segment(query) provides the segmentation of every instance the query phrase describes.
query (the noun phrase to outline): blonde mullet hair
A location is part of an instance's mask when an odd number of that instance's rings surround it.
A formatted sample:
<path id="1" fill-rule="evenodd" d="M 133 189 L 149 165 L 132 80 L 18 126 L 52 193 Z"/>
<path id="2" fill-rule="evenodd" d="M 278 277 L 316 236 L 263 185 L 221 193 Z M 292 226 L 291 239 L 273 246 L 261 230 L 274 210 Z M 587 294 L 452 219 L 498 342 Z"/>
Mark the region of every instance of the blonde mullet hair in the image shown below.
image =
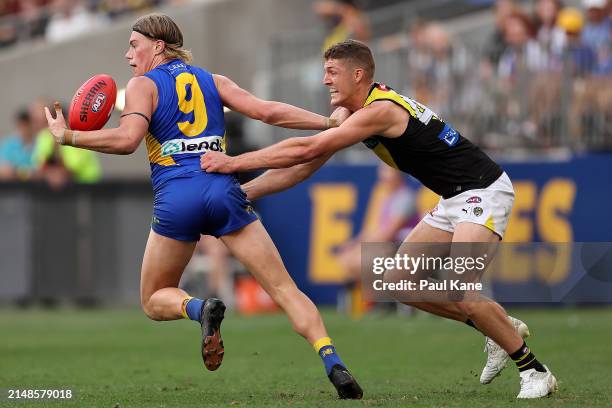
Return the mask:
<path id="1" fill-rule="evenodd" d="M 188 64 L 192 62 L 193 58 L 192 53 L 190 50 L 180 48 L 180 49 L 169 47 L 167 43 L 164 49 L 164 54 L 167 58 L 172 59 L 179 59 Z"/>
<path id="2" fill-rule="evenodd" d="M 192 55 L 191 51 L 183 48 L 183 36 L 181 31 L 177 24 L 167 15 L 159 13 L 152 13 L 138 18 L 132 27 L 132 30 L 141 34 L 153 40 L 159 40 L 164 41 L 165 45 L 163 53 L 166 58 L 173 59 L 179 59 L 186 63 L 192 63 Z"/>

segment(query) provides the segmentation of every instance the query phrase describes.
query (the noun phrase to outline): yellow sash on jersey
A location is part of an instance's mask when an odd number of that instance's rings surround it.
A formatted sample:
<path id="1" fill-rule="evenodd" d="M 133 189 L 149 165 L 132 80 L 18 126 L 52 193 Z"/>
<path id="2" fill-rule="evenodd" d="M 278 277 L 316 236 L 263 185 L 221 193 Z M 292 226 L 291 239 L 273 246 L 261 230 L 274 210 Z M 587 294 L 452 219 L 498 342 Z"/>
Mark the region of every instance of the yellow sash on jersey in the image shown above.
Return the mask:
<path id="1" fill-rule="evenodd" d="M 363 106 L 365 107 L 378 100 L 388 100 L 394 102 L 399 105 L 406 109 L 412 117 L 417 117 L 417 114 L 413 107 L 400 95 L 392 89 L 388 88 L 383 85 L 375 84 L 372 89 L 370 93 Z"/>
<path id="2" fill-rule="evenodd" d="M 407 104 L 401 96 L 391 89 L 375 84 L 370 92 L 370 93 L 363 106 L 365 107 L 378 100 L 387 100 L 392 101 L 405 108 L 409 112 L 411 116 L 414 116 L 414 111 L 411 106 Z M 366 141 L 366 145 L 384 162 L 388 165 L 399 170 L 398 166 L 395 162 L 388 149 L 379 141 L 372 137 L 372 141 L 376 140 L 376 144 Z"/>

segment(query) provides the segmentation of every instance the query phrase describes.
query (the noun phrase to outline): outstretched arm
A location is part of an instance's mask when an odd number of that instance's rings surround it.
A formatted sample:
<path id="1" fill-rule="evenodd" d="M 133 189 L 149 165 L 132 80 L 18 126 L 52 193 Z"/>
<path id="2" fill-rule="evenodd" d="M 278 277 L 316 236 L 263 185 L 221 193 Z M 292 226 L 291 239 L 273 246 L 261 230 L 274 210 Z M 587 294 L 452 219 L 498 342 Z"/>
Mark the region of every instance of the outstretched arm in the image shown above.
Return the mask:
<path id="1" fill-rule="evenodd" d="M 218 152 L 208 152 L 201 156 L 201 168 L 209 172 L 232 173 L 242 171 L 273 168 L 284 168 L 311 161 L 322 156 L 329 156 L 341 149 L 359 142 L 373 135 L 383 135 L 393 123 L 383 103 L 376 103 L 359 110 L 349 117 L 340 127 L 324 131 L 316 135 L 308 137 L 295 137 L 287 139 L 258 151 L 250 152 L 234 157 L 230 157 Z"/>
<path id="2" fill-rule="evenodd" d="M 150 118 L 153 111 L 153 105 L 155 86 L 153 82 L 144 76 L 132 78 L 128 83 L 126 91 L 126 103 L 124 112 L 129 115 L 121 117 L 119 127 L 92 131 L 80 131 L 68 130 L 59 103 L 55 103 L 56 118 L 52 117 L 49 109 L 45 107 L 45 112 L 50 130 L 58 143 L 111 154 L 131 154 L 136 150 L 147 132 Z M 129 114 L 136 112 L 140 114 Z"/>
<path id="3" fill-rule="evenodd" d="M 219 94 L 224 105 L 231 109 L 244 115 L 271 125 L 287 128 L 309 130 L 323 130 L 337 126 L 338 122 L 334 119 L 329 118 L 291 105 L 279 102 L 262 100 L 241 88 L 229 78 L 219 75 L 214 75 L 213 77 Z"/>
<path id="4" fill-rule="evenodd" d="M 257 177 L 241 186 L 246 195 L 249 200 L 254 200 L 278 192 L 286 190 L 305 180 L 320 168 L 331 156 L 327 155 L 313 160 L 309 162 L 293 166 L 289 168 L 275 169 L 269 170 Z"/>

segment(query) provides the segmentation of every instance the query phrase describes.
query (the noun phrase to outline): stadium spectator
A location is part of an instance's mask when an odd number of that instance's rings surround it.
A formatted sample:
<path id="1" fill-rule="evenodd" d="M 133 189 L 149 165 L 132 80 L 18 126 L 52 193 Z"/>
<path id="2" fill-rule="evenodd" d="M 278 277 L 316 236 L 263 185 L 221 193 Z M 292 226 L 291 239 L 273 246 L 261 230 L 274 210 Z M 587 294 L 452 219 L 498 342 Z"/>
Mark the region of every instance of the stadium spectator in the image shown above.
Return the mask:
<path id="1" fill-rule="evenodd" d="M 320 0 L 315 2 L 313 6 L 315 13 L 329 25 L 330 29 L 323 43 L 322 50 L 323 52 L 332 45 L 350 38 L 358 40 L 367 43 L 370 39 L 370 24 L 367 15 L 360 9 L 355 0 Z"/>
<path id="2" fill-rule="evenodd" d="M 22 108 L 15 114 L 15 134 L 9 136 L 0 142 L 0 180 L 26 180 L 31 176 L 34 169 L 34 164 L 33 160 L 34 132 L 29 112 L 26 108 Z"/>
<path id="3" fill-rule="evenodd" d="M 46 0 L 21 0 L 21 10 L 19 16 L 19 33 L 20 39 L 33 39 L 44 38 L 47 26 L 50 18 L 48 8 L 44 7 Z"/>
<path id="4" fill-rule="evenodd" d="M 0 47 L 10 46 L 16 42 L 18 38 L 15 20 L 10 17 L 17 13 L 19 9 L 19 2 L 15 0 L 2 0 L 0 3 Z"/>
<path id="5" fill-rule="evenodd" d="M 484 53 L 486 57 L 485 61 L 488 62 L 488 67 L 493 67 L 497 66 L 500 58 L 507 46 L 504 27 L 507 19 L 510 15 L 521 12 L 520 7 L 512 0 L 497 0 L 495 3 L 495 29 L 486 44 Z"/>
<path id="6" fill-rule="evenodd" d="M 52 6 L 54 12 L 48 25 L 47 25 L 45 37 L 50 42 L 60 42 L 77 36 L 89 32 L 97 30 L 105 26 L 108 22 L 106 18 L 101 14 L 96 14 L 90 11 L 86 5 L 82 0 L 55 0 Z"/>
<path id="7" fill-rule="evenodd" d="M 37 167 L 39 176 L 46 180 L 51 187 L 57 189 L 61 188 L 72 181 L 78 183 L 94 183 L 99 181 L 101 177 L 101 170 L 98 158 L 95 152 L 82 149 L 77 149 L 67 146 L 58 146 L 54 141 L 53 135 L 49 131 L 43 109 L 48 103 L 41 99 L 31 104 L 30 113 L 34 129 L 37 133 L 33 154 L 34 162 Z"/>
<path id="8" fill-rule="evenodd" d="M 550 69 L 560 69 L 562 54 L 565 46 L 566 38 L 564 30 L 557 25 L 557 17 L 562 5 L 560 0 L 539 0 L 536 7 L 536 13 L 535 18 L 537 27 L 536 38 L 546 56 Z"/>
<path id="9" fill-rule="evenodd" d="M 569 131 L 572 143 L 579 146 L 583 144 L 588 136 L 586 132 L 585 123 L 593 124 L 599 120 L 606 121 L 606 115 L 611 115 L 612 93 L 611 75 L 599 75 L 597 55 L 594 49 L 583 41 L 584 18 L 579 10 L 574 8 L 566 8 L 559 13 L 558 24 L 565 29 L 568 40 L 565 52 L 564 66 L 566 75 L 573 79 L 569 84 L 568 94 L 571 101 L 570 109 L 568 109 Z M 599 129 L 589 129 L 595 133 L 601 134 L 606 131 L 604 125 Z"/>
<path id="10" fill-rule="evenodd" d="M 159 5 L 164 2 L 161 0 L 101 0 L 99 3 L 98 9 L 106 14 L 110 19 L 115 19 L 130 13 L 139 12 L 144 12 L 148 11 L 154 7 Z"/>
<path id="11" fill-rule="evenodd" d="M 501 54 L 497 68 L 498 75 L 502 78 L 515 79 L 521 69 L 526 68 L 533 72 L 537 72 L 546 68 L 547 64 L 546 56 L 538 43 L 534 38 L 534 28 L 532 22 L 526 14 L 522 13 L 514 13 L 506 17 L 503 27 L 504 40 L 507 46 L 503 53 Z"/>
<path id="12" fill-rule="evenodd" d="M 612 74 L 612 18 L 609 11 L 610 7 L 605 0 L 583 0 L 583 5 L 586 11 L 587 20 L 581 35 L 582 42 L 593 49 L 596 55 L 597 63 L 593 73 L 600 76 Z"/>
<path id="13" fill-rule="evenodd" d="M 465 50 L 456 38 L 452 38 L 443 25 L 435 22 L 418 24 L 416 28 L 411 30 L 411 45 L 408 49 L 407 70 L 409 87 L 408 94 L 422 101 L 438 114 L 445 116 L 452 110 L 451 106 L 462 91 L 462 83 L 459 79 L 465 75 L 467 68 L 467 56 Z"/>
<path id="14" fill-rule="evenodd" d="M 596 50 L 602 47 L 607 47 L 610 41 L 610 36 L 612 28 L 612 19 L 608 11 L 607 0 L 583 0 L 583 5 L 586 11 L 587 19 L 586 23 L 582 32 L 582 42 Z"/>
<path id="15" fill-rule="evenodd" d="M 528 16 L 523 13 L 514 13 L 507 17 L 504 24 L 504 37 L 508 46 L 501 56 L 497 67 L 498 83 L 501 94 L 497 101 L 500 111 L 500 116 L 507 122 L 506 134 L 522 145 L 538 144 L 546 146 L 550 144 L 551 118 L 555 117 L 555 112 L 558 108 L 558 100 L 560 81 L 559 74 L 555 75 L 551 72 L 548 56 L 536 40 L 534 28 Z M 545 127 L 539 128 L 540 124 Z"/>
<path id="16" fill-rule="evenodd" d="M 584 42 L 581 35 L 584 28 L 584 19 L 582 13 L 577 9 L 568 7 L 564 9 L 559 13 L 558 22 L 559 26 L 564 29 L 567 39 L 567 43 L 564 52 L 564 67 L 567 74 L 575 79 L 589 75 L 595 69 L 596 63 L 596 56 L 593 48 Z"/>

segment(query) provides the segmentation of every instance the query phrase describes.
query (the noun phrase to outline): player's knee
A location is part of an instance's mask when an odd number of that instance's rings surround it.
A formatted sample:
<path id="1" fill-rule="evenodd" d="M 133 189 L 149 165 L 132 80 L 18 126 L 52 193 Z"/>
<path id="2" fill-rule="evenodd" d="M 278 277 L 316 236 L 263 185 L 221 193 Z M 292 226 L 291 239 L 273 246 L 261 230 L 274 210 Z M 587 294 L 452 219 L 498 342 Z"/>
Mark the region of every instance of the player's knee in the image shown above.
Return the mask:
<path id="1" fill-rule="evenodd" d="M 156 309 L 151 303 L 149 300 L 142 300 L 141 303 L 142 309 L 145 315 L 150 319 L 155 321 L 159 321 L 162 320 L 160 315 L 156 310 Z"/>

